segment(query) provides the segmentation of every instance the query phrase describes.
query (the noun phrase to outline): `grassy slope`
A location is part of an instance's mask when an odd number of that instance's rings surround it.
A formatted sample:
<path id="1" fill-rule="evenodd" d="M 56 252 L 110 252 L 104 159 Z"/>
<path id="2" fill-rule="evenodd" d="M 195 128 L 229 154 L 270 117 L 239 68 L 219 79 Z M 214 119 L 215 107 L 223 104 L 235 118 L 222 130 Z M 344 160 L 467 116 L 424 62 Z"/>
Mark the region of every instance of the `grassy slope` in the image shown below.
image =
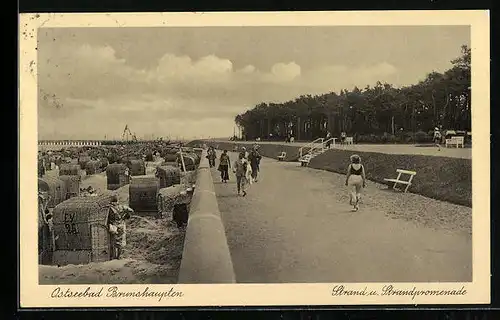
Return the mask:
<path id="1" fill-rule="evenodd" d="M 472 174 L 471 159 L 466 159 L 416 155 L 402 155 L 366 152 L 357 152 L 361 157 L 366 171 L 367 179 L 380 183 L 385 183 L 383 178 L 397 178 L 396 168 L 416 171 L 417 175 L 414 178 L 414 183 L 409 190 L 410 192 L 426 196 L 432 198 L 466 206 L 472 207 Z M 354 152 L 342 150 L 330 150 L 311 160 L 310 167 L 340 173 L 344 173 L 349 162 L 349 156 Z"/>
<path id="2" fill-rule="evenodd" d="M 470 159 L 415 155 L 403 155 L 366 152 L 357 152 L 361 157 L 366 171 L 367 179 L 378 183 L 387 184 L 383 178 L 396 178 L 396 169 L 398 168 L 417 171 L 417 175 L 413 178 L 414 184 L 409 188 L 410 192 L 436 199 L 470 207 L 472 206 L 472 165 Z M 354 151 L 333 149 L 312 159 L 309 167 L 344 174 L 349 161 L 349 157 Z M 285 161 L 297 161 L 299 147 L 282 145 L 262 144 L 259 149 L 263 156 L 276 159 L 282 150 L 288 153 Z M 234 142 L 218 142 L 219 148 L 232 150 L 235 144 Z M 200 142 L 193 141 L 192 145 Z M 244 145 L 249 147 L 252 145 Z"/>

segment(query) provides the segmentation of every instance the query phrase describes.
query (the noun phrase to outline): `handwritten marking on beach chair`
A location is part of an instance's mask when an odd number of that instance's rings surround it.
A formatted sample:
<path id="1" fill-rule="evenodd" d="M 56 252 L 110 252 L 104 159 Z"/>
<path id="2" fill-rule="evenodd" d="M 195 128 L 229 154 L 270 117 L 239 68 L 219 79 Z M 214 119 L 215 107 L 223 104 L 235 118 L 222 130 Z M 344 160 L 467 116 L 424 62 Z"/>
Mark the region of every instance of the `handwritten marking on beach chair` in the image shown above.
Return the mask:
<path id="1" fill-rule="evenodd" d="M 463 147 L 464 149 L 464 137 L 460 136 L 452 136 L 450 139 L 446 139 L 445 142 L 445 147 L 451 146 L 455 146 L 457 149 L 460 145 L 462 149 Z"/>
<path id="2" fill-rule="evenodd" d="M 346 137 L 345 142 L 347 144 L 348 144 L 352 145 L 353 143 L 353 137 Z"/>
<path id="3" fill-rule="evenodd" d="M 286 157 L 286 152 L 281 152 L 279 156 L 277 157 L 278 159 L 278 161 L 284 161 L 284 160 Z"/>
<path id="4" fill-rule="evenodd" d="M 312 158 L 310 154 L 307 154 L 298 160 L 301 162 L 301 166 L 307 166 L 309 163 L 311 159 Z"/>
<path id="5" fill-rule="evenodd" d="M 412 184 L 413 177 L 416 175 L 416 171 L 411 171 L 399 169 L 395 170 L 398 174 L 398 175 L 396 179 L 392 179 L 386 178 L 383 180 L 390 182 L 394 182 L 393 189 L 396 189 L 397 184 L 402 184 L 407 186 L 404 190 L 405 194 L 406 193 L 408 189 Z M 403 174 L 408 175 L 410 179 L 406 180 L 402 180 L 401 178 Z"/>

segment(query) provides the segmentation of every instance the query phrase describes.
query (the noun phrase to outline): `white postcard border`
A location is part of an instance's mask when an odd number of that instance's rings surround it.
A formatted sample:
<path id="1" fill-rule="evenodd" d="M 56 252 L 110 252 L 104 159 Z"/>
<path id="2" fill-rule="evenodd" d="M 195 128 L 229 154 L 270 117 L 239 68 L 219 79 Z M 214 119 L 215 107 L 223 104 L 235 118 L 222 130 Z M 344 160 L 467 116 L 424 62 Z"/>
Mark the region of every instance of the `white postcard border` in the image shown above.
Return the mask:
<path id="1" fill-rule="evenodd" d="M 333 305 L 428 304 L 478 304 L 490 302 L 490 126 L 490 83 L 489 12 L 482 10 L 468 11 L 377 11 L 343 12 L 275 12 L 229 13 L 169 13 L 21 14 L 19 22 L 20 62 L 19 68 L 20 82 L 20 111 L 19 115 L 20 169 L 20 307 L 118 307 L 189 306 Z M 38 285 L 36 184 L 37 186 L 37 79 L 37 28 L 96 27 L 154 27 L 245 26 L 293 26 L 299 26 L 418 25 L 471 25 L 472 69 L 473 177 L 473 281 L 469 283 L 429 283 L 285 284 L 136 285 Z M 390 285 L 405 290 L 465 290 L 466 294 L 452 295 L 383 296 L 331 296 L 334 285 L 343 285 L 350 290 L 362 290 L 382 292 L 384 286 Z M 83 292 L 89 287 L 90 291 L 103 293 L 101 297 L 51 298 L 52 293 L 60 287 L 62 291 Z M 116 298 L 107 296 L 114 286 L 120 291 L 135 292 L 150 292 L 150 297 Z"/>

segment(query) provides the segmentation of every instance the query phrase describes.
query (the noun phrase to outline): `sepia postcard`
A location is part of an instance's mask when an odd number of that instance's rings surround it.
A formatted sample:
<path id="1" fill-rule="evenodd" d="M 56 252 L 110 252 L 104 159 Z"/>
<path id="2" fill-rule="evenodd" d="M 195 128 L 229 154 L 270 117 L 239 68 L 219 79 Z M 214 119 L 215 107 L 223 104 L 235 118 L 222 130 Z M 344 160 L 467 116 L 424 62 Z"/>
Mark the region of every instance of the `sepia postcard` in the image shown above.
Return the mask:
<path id="1" fill-rule="evenodd" d="M 19 148 L 20 152 L 19 283 L 21 308 L 244 306 L 304 306 L 486 304 L 490 302 L 490 122 L 489 11 L 260 12 L 20 14 Z"/>

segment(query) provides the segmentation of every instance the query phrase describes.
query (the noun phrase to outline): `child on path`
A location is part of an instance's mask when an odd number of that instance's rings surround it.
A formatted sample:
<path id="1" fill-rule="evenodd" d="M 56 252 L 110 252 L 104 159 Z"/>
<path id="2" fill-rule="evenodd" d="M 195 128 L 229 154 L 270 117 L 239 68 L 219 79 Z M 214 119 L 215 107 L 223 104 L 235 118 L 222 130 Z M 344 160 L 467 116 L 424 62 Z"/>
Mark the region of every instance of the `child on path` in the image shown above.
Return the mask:
<path id="1" fill-rule="evenodd" d="M 254 181 L 253 176 L 253 170 L 251 165 L 248 159 L 246 159 L 247 164 L 245 170 L 246 168 L 245 175 L 245 181 L 247 185 L 252 185 Z"/>
<path id="2" fill-rule="evenodd" d="M 364 167 L 361 163 L 361 159 L 360 156 L 355 154 L 350 157 L 351 162 L 348 166 L 346 176 L 346 180 L 345 184 L 349 187 L 350 195 L 350 205 L 353 205 L 353 211 L 359 211 L 359 203 L 361 196 L 361 189 L 365 187 L 365 183 L 366 179 Z"/>
<path id="3" fill-rule="evenodd" d="M 247 192 L 246 191 L 246 186 L 249 181 L 247 177 L 248 175 L 249 170 L 251 170 L 249 165 L 247 159 L 245 158 L 243 153 L 240 153 L 236 162 L 233 170 L 236 175 L 237 183 L 237 191 L 239 196 L 241 191 L 242 195 L 242 196 L 246 196 Z"/>
<path id="4" fill-rule="evenodd" d="M 245 147 L 241 147 L 240 154 L 244 156 L 242 157 L 246 159 L 248 158 L 248 155 Z"/>

